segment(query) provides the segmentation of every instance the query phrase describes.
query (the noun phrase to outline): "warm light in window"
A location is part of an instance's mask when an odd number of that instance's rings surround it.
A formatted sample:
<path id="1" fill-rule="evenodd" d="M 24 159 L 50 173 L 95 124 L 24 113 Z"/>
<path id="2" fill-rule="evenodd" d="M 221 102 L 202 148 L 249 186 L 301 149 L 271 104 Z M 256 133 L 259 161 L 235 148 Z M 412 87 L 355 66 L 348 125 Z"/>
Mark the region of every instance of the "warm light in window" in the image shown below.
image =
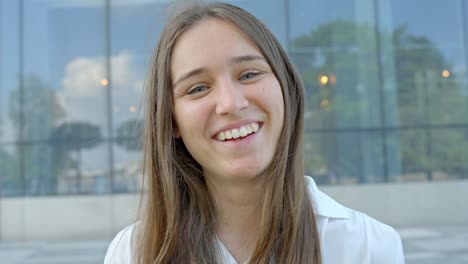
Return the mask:
<path id="1" fill-rule="evenodd" d="M 101 85 L 103 86 L 107 86 L 108 84 L 108 80 L 104 79 L 102 80 L 101 81 Z"/>
<path id="2" fill-rule="evenodd" d="M 450 76 L 450 72 L 448 70 L 444 70 L 443 72 L 442 70 L 442 76 L 446 78 L 448 78 Z"/>
<path id="3" fill-rule="evenodd" d="M 328 83 L 329 79 L 326 75 L 322 75 L 320 78 L 320 84 L 322 85 L 326 85 Z"/>
<path id="4" fill-rule="evenodd" d="M 323 99 L 320 104 L 320 107 L 323 109 L 327 108 L 329 104 L 329 101 L 327 99 Z"/>
<path id="5" fill-rule="evenodd" d="M 136 111 L 136 107 L 133 105 L 129 107 L 129 111 L 133 113 Z"/>

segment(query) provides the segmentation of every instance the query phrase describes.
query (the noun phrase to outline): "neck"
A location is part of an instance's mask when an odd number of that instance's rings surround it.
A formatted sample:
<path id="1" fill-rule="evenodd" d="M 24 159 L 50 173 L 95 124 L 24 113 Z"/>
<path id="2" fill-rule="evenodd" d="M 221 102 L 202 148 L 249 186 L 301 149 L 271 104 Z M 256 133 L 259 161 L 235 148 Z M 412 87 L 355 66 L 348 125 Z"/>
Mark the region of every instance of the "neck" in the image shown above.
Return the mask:
<path id="1" fill-rule="evenodd" d="M 259 194 L 256 181 L 254 180 L 238 182 L 231 182 L 211 180 L 207 180 L 207 185 L 209 190 L 212 195 L 215 204 L 216 214 L 216 230 L 218 237 L 229 250 L 237 261 L 242 262 L 249 258 L 253 252 L 257 239 L 258 221 L 259 217 L 258 212 L 258 202 Z"/>

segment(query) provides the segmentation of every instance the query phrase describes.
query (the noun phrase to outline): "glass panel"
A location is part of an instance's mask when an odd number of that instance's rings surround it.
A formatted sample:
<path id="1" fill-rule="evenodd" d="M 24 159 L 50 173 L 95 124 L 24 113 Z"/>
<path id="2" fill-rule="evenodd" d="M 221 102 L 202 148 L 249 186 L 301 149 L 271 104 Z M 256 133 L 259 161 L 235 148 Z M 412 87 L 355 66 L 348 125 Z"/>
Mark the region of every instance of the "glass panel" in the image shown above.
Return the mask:
<path id="1" fill-rule="evenodd" d="M 105 28 L 105 1 L 50 1 L 24 1 L 24 30 L 23 34 L 24 42 L 24 72 L 23 103 L 25 140 L 47 140 L 55 128 L 66 122 L 85 122 L 98 126 L 101 130 L 102 135 L 107 136 L 106 121 L 106 89 Z"/>
<path id="2" fill-rule="evenodd" d="M 466 19 L 466 10 L 462 9 L 466 1 L 424 1 L 424 13 L 419 12 L 422 2 L 398 0 L 396 1 L 388 1 L 386 6 L 382 6 L 382 22 L 388 24 L 393 35 L 394 65 L 398 94 L 399 122 L 391 124 L 413 125 L 422 123 L 439 124 L 468 123 L 466 117 L 468 109 L 468 98 L 466 65 L 467 61 L 466 48 L 466 25 L 463 24 Z"/>
<path id="3" fill-rule="evenodd" d="M 380 104 L 379 79 L 377 52 L 377 42 L 372 1 L 335 1 L 292 1 L 290 9 L 291 25 L 290 23 L 291 47 L 290 54 L 302 75 L 307 92 L 307 98 L 308 104 L 306 117 L 310 119 L 309 125 L 311 129 L 356 127 L 368 127 L 380 125 L 382 108 Z M 315 7 L 320 5 L 320 9 Z"/>
<path id="4" fill-rule="evenodd" d="M 432 179 L 435 180 L 460 179 L 468 179 L 468 129 L 441 129 L 439 130 L 432 131 L 431 136 L 431 152 L 432 162 L 431 166 L 432 172 Z"/>
<path id="5" fill-rule="evenodd" d="M 23 29 L 19 31 L 24 42 L 19 44 L 23 59 L 22 86 L 11 93 L 9 103 L 16 106 L 10 113 L 11 118 L 22 133 L 21 144 L 21 160 L 24 165 L 25 191 L 26 195 L 40 195 L 106 192 L 110 190 L 109 181 L 110 169 L 109 154 L 112 150 L 103 141 L 109 134 L 107 105 L 108 91 L 105 22 L 105 0 L 91 2 L 87 1 L 70 1 L 36 0 L 38 1 L 23 1 L 22 20 Z"/>
<path id="6" fill-rule="evenodd" d="M 403 181 L 445 180 L 452 179 L 468 178 L 468 129 L 417 129 L 415 130 L 407 130 L 391 133 L 389 142 L 392 142 L 388 145 L 398 145 L 400 149 L 400 153 L 394 153 L 389 155 L 389 159 L 394 161 L 388 166 L 398 167 L 402 168 L 400 176 L 395 178 L 396 180 Z"/>
<path id="7" fill-rule="evenodd" d="M 468 57 L 466 49 L 468 21 L 466 1 L 424 1 L 425 13 L 419 12 L 422 2 L 394 1 L 350 1 L 338 0 L 328 1 L 319 0 L 315 1 L 289 1 L 289 18 L 290 54 L 302 75 L 306 88 L 308 104 L 305 115 L 306 123 L 305 128 L 306 134 L 315 134 L 304 143 L 312 149 L 325 149 L 320 144 L 336 145 L 346 149 L 346 140 L 333 139 L 313 140 L 321 133 L 344 135 L 349 131 L 366 134 L 366 127 L 383 137 L 385 144 L 381 147 L 385 155 L 379 154 L 383 174 L 375 173 L 378 179 L 383 178 L 390 181 L 405 181 L 443 179 L 442 173 L 448 174 L 444 178 L 463 177 L 464 167 L 460 165 L 465 154 L 453 154 L 457 146 L 452 146 L 454 141 L 464 142 L 456 132 L 442 133 L 448 129 L 466 129 L 468 125 L 468 75 L 466 71 Z M 333 163 L 342 168 L 339 159 L 326 163 L 338 153 L 326 148 L 327 159 L 309 149 L 310 166 L 323 166 L 325 172 Z M 454 156 L 451 163 L 446 156 Z"/>
<path id="8" fill-rule="evenodd" d="M 116 140 L 114 149 L 115 151 L 115 157 L 114 186 L 113 191 L 114 193 L 129 192 L 138 192 L 141 190 L 142 170 L 142 158 L 141 143 L 137 141 L 135 134 L 133 132 L 133 136 L 127 137 L 121 137 Z"/>
<path id="9" fill-rule="evenodd" d="M 288 50 L 288 33 L 287 24 L 288 22 L 286 5 L 287 1 L 281 1 L 259 0 L 254 1 L 246 0 L 232 0 L 225 2 L 229 2 L 246 10 L 252 14 L 266 25 L 273 33 L 278 40 L 282 45 L 284 49 Z"/>
<path id="10" fill-rule="evenodd" d="M 378 133 L 372 132 L 361 131 L 359 132 L 327 133 L 306 133 L 304 149 L 305 153 L 305 166 L 306 174 L 313 176 L 318 183 L 327 184 L 342 184 L 357 183 L 380 182 L 384 181 L 382 137 Z"/>
<path id="11" fill-rule="evenodd" d="M 20 71 L 19 60 L 19 1 L 0 1 L 0 142 L 12 142 L 18 139 L 19 122 L 16 118 L 20 103 L 14 95 L 19 91 L 19 69 Z"/>
<path id="12" fill-rule="evenodd" d="M 134 122 L 138 117 L 143 115 L 143 109 L 141 105 L 142 99 L 144 81 L 149 71 L 149 66 L 154 47 L 165 22 L 168 1 L 155 1 L 136 2 L 134 3 L 111 2 L 111 28 L 112 54 L 110 59 L 111 63 L 112 107 L 112 113 L 114 128 L 114 137 L 116 131 L 130 122 Z"/>
<path id="13" fill-rule="evenodd" d="M 89 140 L 73 138 L 62 138 L 58 135 L 55 140 L 48 144 L 39 144 L 25 145 L 23 149 L 26 183 L 26 195 L 33 195 L 71 194 L 94 193 L 102 193 L 109 192 L 110 188 L 109 183 L 108 150 L 108 144 L 100 142 L 96 140 Z"/>
<path id="14" fill-rule="evenodd" d="M 18 196 L 23 194 L 23 181 L 20 174 L 20 163 L 18 149 L 13 145 L 0 145 L 0 196 Z"/>
<path id="15" fill-rule="evenodd" d="M 429 146 L 431 143 L 429 140 L 429 130 L 418 129 L 416 130 L 403 130 L 389 133 L 388 143 L 387 147 L 393 151 L 388 152 L 389 168 L 393 168 L 394 174 L 395 175 L 394 180 L 401 181 L 422 181 L 427 180 L 430 176 L 430 163 Z"/>
<path id="16" fill-rule="evenodd" d="M 61 164 L 60 159 L 66 157 L 57 153 L 46 144 L 29 144 L 20 146 L 21 152 L 22 164 L 24 165 L 25 181 L 25 196 L 38 195 L 53 195 L 57 193 L 57 175 L 56 171 L 59 169 Z"/>

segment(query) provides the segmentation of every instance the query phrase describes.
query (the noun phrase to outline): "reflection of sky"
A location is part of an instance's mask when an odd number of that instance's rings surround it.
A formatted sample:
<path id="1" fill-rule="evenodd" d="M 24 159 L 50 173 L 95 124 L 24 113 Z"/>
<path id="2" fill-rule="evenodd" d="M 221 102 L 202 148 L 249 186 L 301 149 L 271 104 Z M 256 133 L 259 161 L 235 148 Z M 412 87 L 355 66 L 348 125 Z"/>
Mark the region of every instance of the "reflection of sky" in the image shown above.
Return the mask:
<path id="1" fill-rule="evenodd" d="M 17 21 L 18 9 L 18 1 L 0 1 L 0 24 L 0 110 L 2 114 L 6 109 L 6 102 L 9 91 L 11 89 L 17 85 L 17 76 L 19 68 L 18 55 L 18 36 L 19 30 Z"/>
<path id="2" fill-rule="evenodd" d="M 112 37 L 112 53 L 115 54 L 124 49 L 129 49 L 135 51 L 139 54 L 147 56 L 147 60 L 150 57 L 163 25 L 165 16 L 164 12 L 166 5 L 158 4 L 160 5 L 147 5 L 131 6 L 131 13 L 128 6 L 112 7 L 111 11 Z"/>
<path id="3" fill-rule="evenodd" d="M 49 47 L 41 47 L 45 49 L 49 49 L 52 53 L 50 57 L 51 63 L 51 71 L 53 75 L 53 80 L 59 81 L 63 78 L 65 66 L 78 57 L 92 58 L 104 56 L 106 48 L 105 39 L 105 14 L 104 8 L 95 7 L 97 8 L 84 8 L 50 9 L 48 19 L 48 25 L 45 29 L 50 31 L 50 43 Z"/>
<path id="4" fill-rule="evenodd" d="M 35 1 L 25 1 L 24 6 L 23 21 L 24 31 L 23 35 L 24 41 L 24 71 L 27 75 L 33 73 L 39 76 L 44 82 L 48 83 L 51 81 L 50 76 L 50 51 L 54 49 L 49 42 L 51 35 L 48 23 L 49 13 L 48 14 L 49 9 L 43 3 Z"/>
<path id="5" fill-rule="evenodd" d="M 18 1 L 0 1 L 0 140 L 5 141 L 13 141 L 15 132 L 13 130 L 8 118 L 8 103 L 9 91 L 17 86 L 19 65 L 18 56 L 18 32 L 19 32 L 17 20 L 18 14 Z"/>
<path id="6" fill-rule="evenodd" d="M 253 0 L 237 0 L 233 1 L 228 1 L 231 3 L 245 9 L 251 13 L 268 26 L 280 43 L 284 46 L 286 45 L 286 24 L 284 10 L 284 5 L 283 1 L 259 0 L 251 1 Z"/>
<path id="7" fill-rule="evenodd" d="M 57 8 L 49 11 L 49 27 L 44 27 L 51 31 L 50 44 L 48 48 L 46 44 L 41 48 L 53 50 L 53 54 L 50 58 L 53 62 L 51 71 L 54 76 L 52 79 L 59 80 L 63 77 L 63 71 L 66 65 L 78 57 L 94 58 L 102 57 L 106 54 L 105 27 L 104 7 L 81 7 L 79 8 Z M 112 7 L 111 12 L 111 56 L 115 55 L 124 49 L 133 51 L 136 56 L 134 62 L 139 71 L 145 71 L 142 66 L 147 64 L 153 46 L 160 32 L 161 24 L 154 23 L 157 13 L 153 11 L 160 8 L 156 6 L 141 5 L 143 6 L 122 6 Z"/>
<path id="8" fill-rule="evenodd" d="M 389 2 L 383 0 L 380 12 L 380 24 L 386 24 L 390 23 L 390 28 L 393 29 L 401 25 L 408 25 L 408 32 L 417 36 L 424 36 L 431 40 L 451 64 L 456 66 L 456 68 L 464 70 L 465 60 L 464 54 L 461 11 L 461 1 L 423 0 L 415 1 L 395 0 Z M 292 39 L 312 31 L 320 25 L 335 19 L 351 20 L 357 22 L 372 21 L 374 9 L 371 5 L 371 1 L 366 1 L 360 5 L 361 1 L 336 0 L 318 1 L 301 0 L 303 1 L 290 1 L 291 32 L 290 34 Z M 388 19 L 392 21 L 381 21 Z M 465 15 L 468 10 L 465 10 Z"/>
<path id="9" fill-rule="evenodd" d="M 58 88 L 58 84 L 63 77 L 65 66 L 78 57 L 88 57 L 92 58 L 104 56 L 106 47 L 105 36 L 105 12 L 103 4 L 89 7 L 81 6 L 72 8 L 60 6 L 50 7 L 47 1 L 25 1 L 24 8 L 24 70 L 26 74 L 33 73 L 46 82 L 53 82 L 53 88 Z M 155 5 L 146 4 L 139 6 L 113 6 L 111 10 L 112 48 L 111 54 L 115 55 L 123 49 L 131 50 L 138 55 L 136 60 L 137 64 L 146 64 L 155 42 L 162 26 L 157 16 L 162 17 L 154 9 L 160 9 L 161 4 Z M 14 75 L 13 73 L 18 71 L 18 62 L 18 7 L 18 1 L 2 1 L 1 15 L 2 51 L 2 75 Z M 7 83 L 3 83 L 3 87 L 15 87 L 12 77 Z M 4 95 L 10 92 L 3 90 Z"/>
<path id="10" fill-rule="evenodd" d="M 465 68 L 463 41 L 462 29 L 461 6 L 461 1 L 429 1 L 425 0 L 413 1 L 407 1 L 402 0 L 398 1 L 392 1 L 392 16 L 395 25 L 399 25 L 404 24 L 408 25 L 409 32 L 421 36 L 425 36 L 435 43 L 437 48 L 441 50 L 447 60 L 458 68 Z"/>
<path id="11" fill-rule="evenodd" d="M 299 0 L 290 2 L 290 17 L 291 21 L 290 28 L 290 35 L 292 39 L 296 38 L 302 35 L 307 34 L 320 25 L 338 19 L 342 19 L 355 21 L 354 13 L 355 7 L 354 1 L 344 0 L 325 0 L 319 1 Z"/>

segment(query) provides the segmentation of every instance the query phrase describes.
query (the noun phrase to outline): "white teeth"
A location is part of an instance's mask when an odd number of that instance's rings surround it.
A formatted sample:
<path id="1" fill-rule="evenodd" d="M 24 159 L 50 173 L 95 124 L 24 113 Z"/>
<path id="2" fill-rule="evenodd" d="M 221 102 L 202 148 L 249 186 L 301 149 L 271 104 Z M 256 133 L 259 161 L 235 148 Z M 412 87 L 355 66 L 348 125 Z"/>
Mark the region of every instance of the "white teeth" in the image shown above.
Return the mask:
<path id="1" fill-rule="evenodd" d="M 257 132 L 259 129 L 259 125 L 257 122 L 253 122 L 253 123 L 243 126 L 237 129 L 237 128 L 221 132 L 217 135 L 217 139 L 221 141 L 223 141 L 227 139 L 236 139 L 241 137 L 245 137 L 250 134 Z"/>
<path id="2" fill-rule="evenodd" d="M 222 132 L 218 134 L 218 139 L 222 141 L 226 139 L 225 133 L 223 132 Z"/>
<path id="3" fill-rule="evenodd" d="M 247 136 L 247 129 L 243 126 L 241 127 L 239 133 L 240 131 L 240 136 L 243 137 Z"/>
<path id="4" fill-rule="evenodd" d="M 239 138 L 240 136 L 239 130 L 237 129 L 232 129 L 232 137 L 235 139 Z"/>
<path id="5" fill-rule="evenodd" d="M 227 131 L 224 133 L 226 133 L 225 137 L 226 135 L 226 139 L 232 139 L 232 136 L 231 131 Z"/>
<path id="6" fill-rule="evenodd" d="M 254 133 L 258 131 L 259 128 L 258 123 L 253 123 L 251 124 L 252 130 Z"/>

